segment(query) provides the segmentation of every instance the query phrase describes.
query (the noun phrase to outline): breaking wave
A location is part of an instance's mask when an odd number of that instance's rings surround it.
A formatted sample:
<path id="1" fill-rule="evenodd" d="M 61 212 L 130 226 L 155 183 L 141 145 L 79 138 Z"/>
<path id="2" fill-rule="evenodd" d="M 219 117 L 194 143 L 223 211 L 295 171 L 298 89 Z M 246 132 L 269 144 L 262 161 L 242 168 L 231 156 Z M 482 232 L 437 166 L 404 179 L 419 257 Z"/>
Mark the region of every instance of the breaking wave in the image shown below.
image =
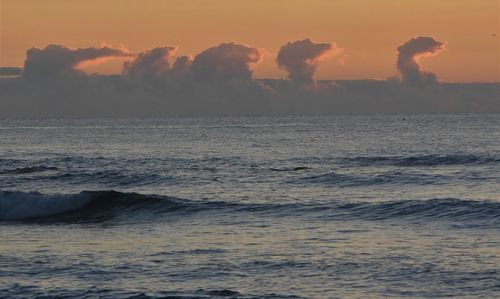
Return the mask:
<path id="1" fill-rule="evenodd" d="M 146 195 L 135 193 L 125 193 L 114 191 L 85 191 L 75 194 L 55 194 L 49 195 L 36 192 L 0 191 L 0 220 L 42 219 L 49 218 L 53 220 L 66 221 L 100 221 L 131 213 L 135 215 L 167 212 L 187 208 L 189 201 L 164 196 L 154 195 Z"/>
<path id="2" fill-rule="evenodd" d="M 109 220 L 118 220 L 125 221 L 130 220 L 155 221 L 163 216 L 188 216 L 195 212 L 224 210 L 224 214 L 233 213 L 252 213 L 274 217 L 303 216 L 311 216 L 334 220 L 360 219 L 373 220 L 383 220 L 405 218 L 417 221 L 434 221 L 447 220 L 458 221 L 473 224 L 486 224 L 490 226 L 500 226 L 500 202 L 456 199 L 451 198 L 420 200 L 406 200 L 382 202 L 351 202 L 333 201 L 325 203 L 262 204 L 240 203 L 233 203 L 218 201 L 195 201 L 159 195 L 150 195 L 135 193 L 128 193 L 113 191 L 85 191 L 75 194 L 55 194 L 51 195 L 34 192 L 0 191 L 0 221 L 80 222 L 97 222 Z"/>

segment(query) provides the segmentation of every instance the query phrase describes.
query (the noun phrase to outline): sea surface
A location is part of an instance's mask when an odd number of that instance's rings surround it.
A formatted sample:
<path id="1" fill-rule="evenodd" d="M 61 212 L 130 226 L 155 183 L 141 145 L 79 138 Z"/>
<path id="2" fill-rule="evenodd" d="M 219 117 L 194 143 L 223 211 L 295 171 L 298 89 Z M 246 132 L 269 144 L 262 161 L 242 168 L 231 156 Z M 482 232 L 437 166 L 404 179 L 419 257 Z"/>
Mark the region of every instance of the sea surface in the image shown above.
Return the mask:
<path id="1" fill-rule="evenodd" d="M 169 118 L 162 119 L 0 120 L 0 298 L 345 298 L 500 297 L 500 114 L 417 115 Z"/>

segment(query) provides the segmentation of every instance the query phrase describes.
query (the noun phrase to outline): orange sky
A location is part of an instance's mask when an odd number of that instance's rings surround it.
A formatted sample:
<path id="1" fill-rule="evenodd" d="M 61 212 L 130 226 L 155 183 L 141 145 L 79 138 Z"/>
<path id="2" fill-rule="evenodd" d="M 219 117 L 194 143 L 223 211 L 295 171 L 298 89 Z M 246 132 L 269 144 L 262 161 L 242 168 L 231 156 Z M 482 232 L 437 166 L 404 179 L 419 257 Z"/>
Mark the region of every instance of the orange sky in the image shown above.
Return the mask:
<path id="1" fill-rule="evenodd" d="M 255 77 L 284 78 L 287 74 L 277 68 L 274 58 L 281 45 L 293 40 L 309 38 L 316 42 L 334 42 L 346 50 L 344 54 L 322 62 L 317 72 L 316 79 L 349 79 L 386 78 L 397 74 L 395 66 L 397 47 L 414 36 L 431 36 L 438 40 L 447 42 L 447 50 L 435 57 L 421 60 L 424 68 L 437 74 L 442 81 L 466 82 L 471 81 L 499 81 L 500 42 L 499 35 L 500 9 L 498 0 L 259 0 L 250 1 L 219 0 L 0 0 L 0 66 L 22 66 L 26 49 L 34 46 L 41 47 L 54 43 L 74 47 L 98 46 L 104 43 L 115 45 L 123 44 L 132 51 L 138 51 L 158 46 L 179 46 L 178 55 L 189 54 L 193 55 L 208 47 L 227 41 L 234 41 L 265 49 L 268 53 L 263 61 L 255 70 Z M 121 63 L 116 61 L 99 66 L 93 66 L 88 71 L 111 73 L 119 71 Z"/>

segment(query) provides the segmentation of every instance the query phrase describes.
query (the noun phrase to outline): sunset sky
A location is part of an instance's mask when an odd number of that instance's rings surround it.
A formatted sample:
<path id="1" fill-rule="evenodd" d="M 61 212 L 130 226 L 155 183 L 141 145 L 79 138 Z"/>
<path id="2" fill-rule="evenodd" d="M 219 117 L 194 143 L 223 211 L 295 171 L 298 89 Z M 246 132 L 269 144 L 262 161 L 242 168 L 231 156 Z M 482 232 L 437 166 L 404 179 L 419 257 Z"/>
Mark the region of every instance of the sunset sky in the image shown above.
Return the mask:
<path id="1" fill-rule="evenodd" d="M 59 44 L 71 47 L 90 47 L 105 44 L 116 46 L 122 45 L 135 52 L 159 46 L 179 46 L 178 55 L 195 55 L 207 48 L 229 40 L 265 49 L 266 55 L 263 62 L 256 67 L 254 76 L 258 78 L 285 78 L 287 73 L 277 67 L 275 57 L 280 47 L 290 41 L 309 38 L 317 42 L 333 42 L 344 49 L 343 53 L 320 63 L 316 75 L 316 79 L 349 79 L 386 78 L 397 74 L 396 65 L 396 48 L 414 36 L 430 36 L 447 43 L 446 50 L 435 57 L 422 60 L 422 67 L 437 74 L 442 81 L 453 82 L 499 81 L 499 0 L 382 0 L 372 1 L 350 0 L 269 1 L 199 0 L 166 1 L 158 0 L 93 0 L 79 1 L 57 0 L 0 0 L 1 18 L 0 66 L 22 66 L 27 48 L 44 47 L 49 44 Z M 89 67 L 88 72 L 115 73 L 120 71 L 123 59 L 102 65 Z"/>

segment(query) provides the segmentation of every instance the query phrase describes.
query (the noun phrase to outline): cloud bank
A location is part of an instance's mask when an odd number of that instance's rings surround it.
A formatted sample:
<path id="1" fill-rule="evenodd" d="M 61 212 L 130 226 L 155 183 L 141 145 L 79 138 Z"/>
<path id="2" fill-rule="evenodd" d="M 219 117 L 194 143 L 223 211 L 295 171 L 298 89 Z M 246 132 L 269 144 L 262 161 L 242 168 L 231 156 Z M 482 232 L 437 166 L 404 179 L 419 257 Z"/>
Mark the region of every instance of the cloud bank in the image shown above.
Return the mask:
<path id="1" fill-rule="evenodd" d="M 397 67 L 401 74 L 403 81 L 413 85 L 421 86 L 426 84 L 437 83 L 437 76 L 430 72 L 422 71 L 418 60 L 423 57 L 433 56 L 444 50 L 446 43 L 437 41 L 430 37 L 417 37 L 410 40 L 404 44 L 398 47 Z"/>
<path id="2" fill-rule="evenodd" d="M 500 112 L 500 83 L 455 84 L 438 82 L 436 75 L 421 70 L 417 60 L 421 57 L 435 54 L 443 49 L 445 43 L 429 38 L 418 37 L 411 40 L 398 48 L 397 64 L 403 79 L 373 80 L 314 81 L 314 72 L 322 59 L 339 51 L 333 43 L 315 43 L 308 39 L 285 43 L 276 57 L 276 62 L 289 73 L 288 79 L 257 79 L 253 77 L 253 69 L 264 58 L 264 50 L 255 47 L 231 42 L 211 47 L 193 56 L 176 56 L 177 47 L 165 46 L 151 49 L 135 54 L 125 50 L 111 47 L 73 49 L 58 45 L 50 45 L 43 49 L 32 48 L 28 50 L 24 69 L 18 68 L 0 68 L 0 91 L 0 118 L 45 117 L 115 117 L 238 115 L 256 115 L 376 113 L 477 112 Z M 78 68 L 85 63 L 95 63 L 115 57 L 126 57 L 131 59 L 124 63 L 121 75 L 87 75 Z"/>
<path id="3" fill-rule="evenodd" d="M 288 73 L 288 78 L 294 82 L 299 84 L 310 85 L 314 84 L 314 79 L 313 77 L 319 62 L 326 57 L 339 53 L 340 49 L 333 43 L 315 43 L 308 39 L 290 42 L 281 47 L 277 56 L 276 61 L 279 67 L 286 70 Z"/>

